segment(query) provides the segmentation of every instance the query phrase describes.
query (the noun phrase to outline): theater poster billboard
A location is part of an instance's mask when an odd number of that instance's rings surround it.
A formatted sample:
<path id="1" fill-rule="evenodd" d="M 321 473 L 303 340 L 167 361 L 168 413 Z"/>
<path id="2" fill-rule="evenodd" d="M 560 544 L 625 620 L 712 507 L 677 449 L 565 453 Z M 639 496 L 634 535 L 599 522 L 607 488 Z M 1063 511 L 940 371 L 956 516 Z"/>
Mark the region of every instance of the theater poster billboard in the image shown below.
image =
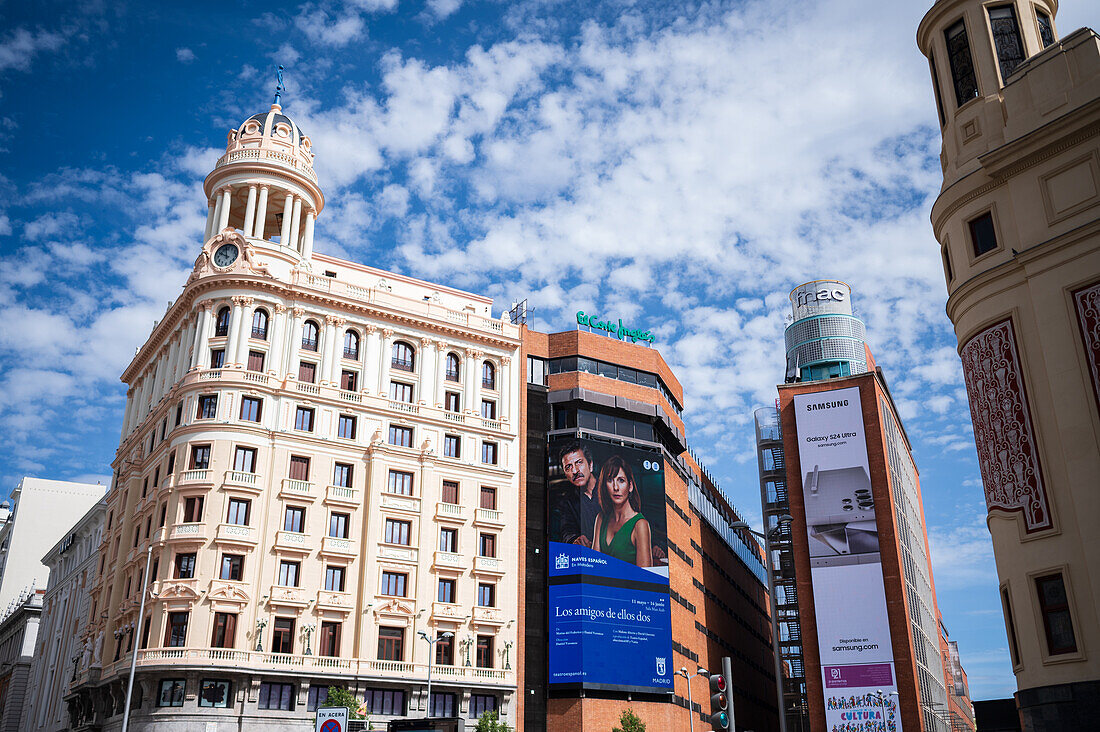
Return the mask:
<path id="1" fill-rule="evenodd" d="M 793 399 L 806 514 L 811 571 L 828 732 L 899 732 L 901 728 L 896 695 L 897 685 L 882 570 L 875 505 L 869 472 L 865 430 L 858 387 L 796 395 Z M 881 703 L 876 693 L 880 690 L 886 695 Z"/>
<path id="2" fill-rule="evenodd" d="M 671 650 L 671 623 L 663 461 L 660 454 L 596 441 L 570 438 L 551 440 L 547 470 L 549 525 L 548 579 L 549 682 L 553 687 L 672 692 L 674 671 Z"/>

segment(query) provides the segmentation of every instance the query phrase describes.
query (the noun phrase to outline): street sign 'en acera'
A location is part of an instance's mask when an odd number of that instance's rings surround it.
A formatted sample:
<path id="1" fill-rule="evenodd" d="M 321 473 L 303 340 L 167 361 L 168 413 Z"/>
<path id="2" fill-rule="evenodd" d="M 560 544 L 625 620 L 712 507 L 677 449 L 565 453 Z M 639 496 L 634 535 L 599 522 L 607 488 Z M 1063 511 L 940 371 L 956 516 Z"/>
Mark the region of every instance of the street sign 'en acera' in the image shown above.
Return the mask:
<path id="1" fill-rule="evenodd" d="M 348 708 L 344 707 L 331 707 L 329 708 L 318 708 L 316 712 L 316 721 L 315 732 L 346 732 L 349 714 Z"/>

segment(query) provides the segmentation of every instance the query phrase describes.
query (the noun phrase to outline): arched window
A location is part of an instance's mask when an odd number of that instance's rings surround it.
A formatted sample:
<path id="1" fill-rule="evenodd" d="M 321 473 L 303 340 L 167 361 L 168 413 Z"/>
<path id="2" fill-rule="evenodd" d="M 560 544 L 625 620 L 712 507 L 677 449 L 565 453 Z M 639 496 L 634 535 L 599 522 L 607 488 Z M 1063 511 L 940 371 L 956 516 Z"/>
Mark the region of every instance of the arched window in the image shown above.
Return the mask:
<path id="1" fill-rule="evenodd" d="M 319 326 L 314 320 L 308 320 L 303 324 L 301 348 L 307 350 L 316 352 L 318 350 L 319 334 Z"/>
<path id="2" fill-rule="evenodd" d="M 221 308 L 217 313 L 214 337 L 228 336 L 231 309 L 228 306 Z"/>
<path id="3" fill-rule="evenodd" d="M 487 389 L 494 390 L 496 389 L 495 368 L 492 362 L 487 361 L 482 364 L 482 386 Z"/>
<path id="4" fill-rule="evenodd" d="M 393 344 L 391 363 L 392 368 L 410 372 L 414 371 L 415 366 L 414 353 L 414 349 L 410 344 L 400 341 Z"/>
<path id="5" fill-rule="evenodd" d="M 266 340 L 268 328 L 268 314 L 266 310 L 259 308 L 254 311 L 252 322 L 251 337 L 255 339 Z"/>
<path id="6" fill-rule="evenodd" d="M 458 356 L 453 353 L 449 353 L 446 358 L 445 373 L 445 378 L 450 381 L 458 382 L 460 378 L 460 361 Z"/>
<path id="7" fill-rule="evenodd" d="M 353 330 L 347 330 L 344 335 L 344 339 L 343 354 L 345 359 L 358 360 L 359 356 L 359 347 L 360 341 L 358 333 Z"/>

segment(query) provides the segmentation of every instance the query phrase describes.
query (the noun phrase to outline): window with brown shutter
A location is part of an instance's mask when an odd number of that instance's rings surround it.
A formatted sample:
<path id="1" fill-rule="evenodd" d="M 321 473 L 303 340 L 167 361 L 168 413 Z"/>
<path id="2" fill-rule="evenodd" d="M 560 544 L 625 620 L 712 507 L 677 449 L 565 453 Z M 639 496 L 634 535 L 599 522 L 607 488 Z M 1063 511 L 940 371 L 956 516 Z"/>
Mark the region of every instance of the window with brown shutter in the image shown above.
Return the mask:
<path id="1" fill-rule="evenodd" d="M 291 456 L 290 463 L 289 478 L 294 480 L 309 481 L 310 461 L 309 457 L 296 456 Z"/>

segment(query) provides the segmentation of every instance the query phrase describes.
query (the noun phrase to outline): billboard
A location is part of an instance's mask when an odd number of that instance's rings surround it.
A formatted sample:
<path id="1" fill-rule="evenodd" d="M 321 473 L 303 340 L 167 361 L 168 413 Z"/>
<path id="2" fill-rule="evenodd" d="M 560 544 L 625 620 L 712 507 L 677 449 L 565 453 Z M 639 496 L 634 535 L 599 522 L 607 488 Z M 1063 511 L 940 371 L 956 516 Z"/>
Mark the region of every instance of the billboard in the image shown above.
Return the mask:
<path id="1" fill-rule="evenodd" d="M 793 400 L 806 515 L 813 593 L 823 680 L 826 721 L 828 732 L 863 730 L 867 732 L 900 732 L 901 724 L 897 709 L 897 685 L 881 563 L 875 505 L 869 473 L 865 430 L 858 387 L 796 395 Z M 886 696 L 880 703 L 879 690 Z"/>
<path id="2" fill-rule="evenodd" d="M 548 637 L 549 683 L 552 687 L 608 689 L 648 692 L 672 691 L 671 624 L 663 462 L 661 454 L 590 440 L 567 438 L 550 441 L 547 472 L 549 523 Z"/>

